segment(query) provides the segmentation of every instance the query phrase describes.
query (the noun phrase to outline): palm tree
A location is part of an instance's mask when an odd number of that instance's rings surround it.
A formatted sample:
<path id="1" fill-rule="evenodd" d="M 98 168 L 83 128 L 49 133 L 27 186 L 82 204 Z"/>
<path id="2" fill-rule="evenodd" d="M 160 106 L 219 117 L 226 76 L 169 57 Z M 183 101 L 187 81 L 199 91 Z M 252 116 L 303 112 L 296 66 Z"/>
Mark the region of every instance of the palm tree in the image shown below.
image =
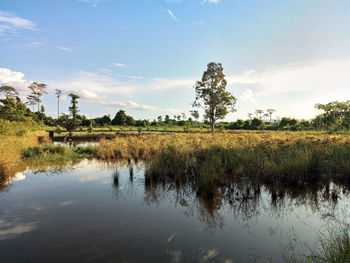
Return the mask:
<path id="1" fill-rule="evenodd" d="M 262 118 L 262 114 L 265 112 L 262 110 L 259 109 L 255 110 L 256 117 L 260 119 Z"/>
<path id="2" fill-rule="evenodd" d="M 267 109 L 267 111 L 270 117 L 270 124 L 272 121 L 272 114 L 277 110 L 273 109 Z"/>
<path id="3" fill-rule="evenodd" d="M 59 104 L 60 98 L 62 94 L 62 90 L 58 89 L 55 89 L 55 93 L 57 97 L 57 115 L 58 113 L 57 117 L 58 116 L 57 118 L 59 119 Z"/>
<path id="4" fill-rule="evenodd" d="M 269 113 L 265 113 L 263 116 L 264 118 L 265 123 L 266 122 L 268 117 L 270 116 Z"/>

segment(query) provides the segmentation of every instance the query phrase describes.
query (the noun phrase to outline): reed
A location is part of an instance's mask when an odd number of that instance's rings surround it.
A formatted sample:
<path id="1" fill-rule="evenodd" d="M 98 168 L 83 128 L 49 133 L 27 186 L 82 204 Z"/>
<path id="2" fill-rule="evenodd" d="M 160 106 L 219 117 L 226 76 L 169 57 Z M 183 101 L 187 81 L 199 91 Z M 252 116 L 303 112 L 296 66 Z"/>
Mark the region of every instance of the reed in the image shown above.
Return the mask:
<path id="1" fill-rule="evenodd" d="M 317 184 L 331 179 L 338 182 L 348 181 L 350 172 L 350 136 L 285 132 L 238 132 L 234 134 L 225 133 L 214 136 L 203 134 L 173 134 L 128 136 L 120 137 L 110 140 L 101 141 L 101 145 L 96 150 L 96 157 L 103 159 L 119 159 L 140 160 L 146 161 L 147 165 L 146 178 L 165 180 L 168 176 L 184 182 L 188 181 L 194 183 L 199 189 L 209 189 L 215 185 L 247 177 L 267 183 L 298 186 L 308 184 Z"/>

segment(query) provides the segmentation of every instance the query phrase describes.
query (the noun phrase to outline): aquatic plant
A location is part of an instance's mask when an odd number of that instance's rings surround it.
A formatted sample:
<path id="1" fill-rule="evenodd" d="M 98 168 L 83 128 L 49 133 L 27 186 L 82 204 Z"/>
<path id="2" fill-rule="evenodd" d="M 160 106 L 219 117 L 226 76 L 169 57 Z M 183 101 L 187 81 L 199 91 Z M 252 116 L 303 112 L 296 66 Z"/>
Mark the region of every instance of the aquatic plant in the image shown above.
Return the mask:
<path id="1" fill-rule="evenodd" d="M 268 182 L 272 184 L 303 186 L 310 184 L 317 184 L 331 180 L 339 182 L 350 180 L 347 176 L 350 172 L 350 137 L 346 136 L 303 133 L 281 132 L 237 132 L 220 134 L 214 137 L 207 134 L 153 134 L 129 135 L 118 137 L 113 140 L 102 140 L 100 145 L 96 150 L 96 157 L 103 159 L 118 159 L 141 160 L 146 161 L 148 167 L 146 177 L 154 179 L 166 180 L 166 177 L 175 177 L 182 182 L 190 182 L 195 184 L 197 188 L 206 191 L 212 189 L 216 185 L 231 181 L 248 177 L 252 179 Z"/>

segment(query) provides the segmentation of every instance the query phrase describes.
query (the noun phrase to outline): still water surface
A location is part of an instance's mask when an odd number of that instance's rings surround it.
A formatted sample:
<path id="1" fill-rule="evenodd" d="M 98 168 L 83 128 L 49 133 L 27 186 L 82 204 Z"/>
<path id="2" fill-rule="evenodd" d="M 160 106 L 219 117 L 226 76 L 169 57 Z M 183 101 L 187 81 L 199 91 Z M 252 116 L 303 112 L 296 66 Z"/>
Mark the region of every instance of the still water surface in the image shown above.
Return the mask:
<path id="1" fill-rule="evenodd" d="M 242 185 L 233 190 L 231 197 L 223 196 L 215 197 L 213 201 L 200 198 L 186 186 L 180 189 L 165 185 L 159 186 L 145 183 L 143 165 L 124 166 L 120 165 L 108 165 L 91 160 L 85 160 L 80 163 L 62 169 L 48 170 L 40 172 L 27 171 L 16 175 L 6 191 L 0 193 L 0 262 L 198 262 L 282 262 L 281 246 L 285 245 L 294 234 L 303 242 L 313 243 L 317 237 L 317 233 L 329 218 L 333 218 L 348 208 L 349 198 L 346 194 L 341 194 L 338 200 L 323 199 L 322 194 L 311 196 L 291 196 L 287 194 L 278 200 L 274 199 L 264 187 L 253 193 Z"/>

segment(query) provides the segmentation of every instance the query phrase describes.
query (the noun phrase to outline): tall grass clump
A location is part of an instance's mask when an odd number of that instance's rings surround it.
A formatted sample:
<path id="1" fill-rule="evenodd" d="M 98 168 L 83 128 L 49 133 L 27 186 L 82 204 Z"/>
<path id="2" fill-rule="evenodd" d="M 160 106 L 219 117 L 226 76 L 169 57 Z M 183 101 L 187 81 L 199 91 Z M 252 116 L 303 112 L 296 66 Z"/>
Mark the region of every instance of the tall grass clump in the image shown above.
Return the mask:
<path id="1" fill-rule="evenodd" d="M 350 262 L 350 229 L 348 224 L 335 221 L 329 224 L 324 232 L 319 232 L 317 242 L 311 246 L 309 244 L 305 244 L 301 247 L 297 245 L 298 239 L 295 237 L 290 241 L 288 245 L 284 246 L 282 251 L 285 262 L 290 263 L 346 263 Z"/>
<path id="2" fill-rule="evenodd" d="M 36 146 L 27 148 L 22 152 L 22 156 L 25 161 L 31 163 L 53 162 L 58 161 L 78 159 L 92 157 L 95 153 L 95 148 L 90 146 L 88 147 L 75 147 L 71 148 L 63 145 L 58 145 L 48 144 L 44 143 Z"/>
<path id="3" fill-rule="evenodd" d="M 22 155 L 21 154 L 24 149 L 34 146 L 38 144 L 39 140 L 38 137 L 45 141 L 45 132 L 41 130 L 39 126 L 33 122 L 29 121 L 23 122 L 12 122 L 0 119 L 0 134 L 1 138 L 0 143 L 0 187 L 6 184 L 8 180 L 18 172 L 25 169 L 25 164 L 22 159 Z"/>
<path id="4" fill-rule="evenodd" d="M 320 184 L 331 179 L 338 182 L 344 182 L 349 180 L 350 168 L 350 136 L 302 133 L 282 132 L 274 132 L 237 132 L 233 134 L 224 133 L 213 136 L 206 134 L 172 134 L 152 135 L 146 134 L 135 136 L 130 135 L 116 138 L 110 141 L 101 141 L 101 145 L 96 149 L 96 157 L 103 159 L 123 158 L 146 161 L 147 167 L 146 175 L 147 179 L 167 180 L 174 179 L 180 182 L 193 182 L 197 188 L 208 189 L 215 185 L 224 184 L 233 180 L 239 180 L 247 178 L 273 184 L 304 186 L 312 184 Z"/>

